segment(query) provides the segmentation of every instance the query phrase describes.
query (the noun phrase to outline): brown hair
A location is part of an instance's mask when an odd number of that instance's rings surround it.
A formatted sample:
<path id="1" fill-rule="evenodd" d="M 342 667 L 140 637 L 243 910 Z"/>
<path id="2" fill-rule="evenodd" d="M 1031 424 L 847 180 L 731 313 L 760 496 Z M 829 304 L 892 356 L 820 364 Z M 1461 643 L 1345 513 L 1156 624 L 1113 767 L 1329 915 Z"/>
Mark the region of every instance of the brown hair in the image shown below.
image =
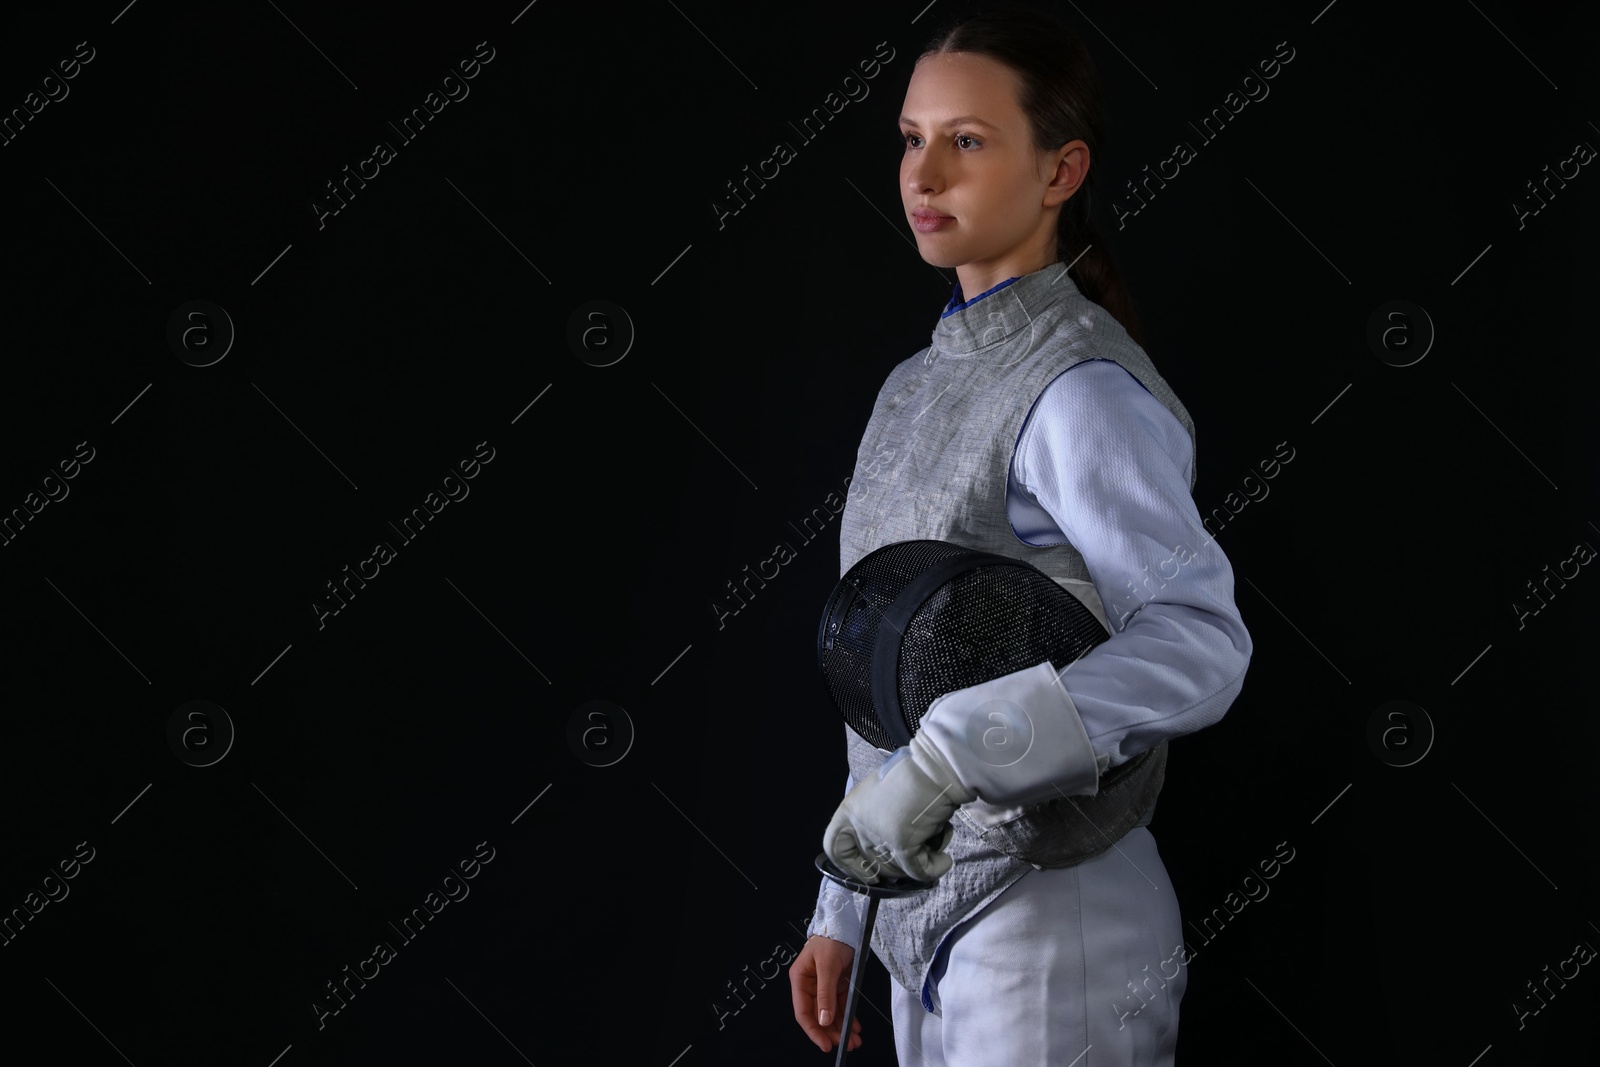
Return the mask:
<path id="1" fill-rule="evenodd" d="M 1079 138 L 1087 144 L 1092 165 L 1078 191 L 1060 207 L 1055 259 L 1073 264 L 1068 273 L 1084 295 L 1107 310 L 1139 345 L 1143 334 L 1131 298 L 1106 245 L 1090 221 L 1091 193 L 1106 126 L 1095 68 L 1085 45 L 1066 25 L 1050 15 L 1011 3 L 983 6 L 977 13 L 949 18 L 918 57 L 958 51 L 987 56 L 1014 70 L 1021 82 L 1019 105 L 1031 126 L 1037 151 L 1050 151 Z"/>

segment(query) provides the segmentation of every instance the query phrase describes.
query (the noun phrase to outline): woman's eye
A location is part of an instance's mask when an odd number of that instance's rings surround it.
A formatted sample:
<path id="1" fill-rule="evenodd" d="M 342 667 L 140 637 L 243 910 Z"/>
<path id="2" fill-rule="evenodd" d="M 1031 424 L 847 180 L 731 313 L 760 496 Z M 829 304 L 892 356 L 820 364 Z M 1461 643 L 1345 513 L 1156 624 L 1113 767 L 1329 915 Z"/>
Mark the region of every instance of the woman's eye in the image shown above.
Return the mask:
<path id="1" fill-rule="evenodd" d="M 916 147 L 910 144 L 911 139 L 919 136 L 914 133 L 900 133 L 899 138 L 903 146 Z M 979 143 L 970 135 L 966 135 L 962 134 L 955 137 L 955 142 L 959 145 L 964 141 L 972 141 L 975 145 Z"/>

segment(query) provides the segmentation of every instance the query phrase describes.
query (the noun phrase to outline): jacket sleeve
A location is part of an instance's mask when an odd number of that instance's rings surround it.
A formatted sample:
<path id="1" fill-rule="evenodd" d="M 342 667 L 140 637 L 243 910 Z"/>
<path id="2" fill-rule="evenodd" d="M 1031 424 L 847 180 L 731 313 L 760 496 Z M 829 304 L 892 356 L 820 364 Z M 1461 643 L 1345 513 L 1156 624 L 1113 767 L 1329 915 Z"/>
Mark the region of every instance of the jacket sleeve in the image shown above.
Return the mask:
<path id="1" fill-rule="evenodd" d="M 1234 601 L 1234 574 L 1222 549 L 1203 526 L 1191 494 L 1193 442 L 1176 417 L 1124 368 L 1109 359 L 1079 362 L 1055 378 L 1040 395 L 1019 434 L 1007 496 L 1014 531 L 1024 543 L 1043 545 L 1069 542 L 1083 557 L 1111 627 L 1111 636 L 1058 674 L 1094 750 L 1114 767 L 1172 737 L 1193 732 L 1219 721 L 1241 690 L 1254 646 Z"/>
<path id="2" fill-rule="evenodd" d="M 858 949 L 865 918 L 866 896 L 846 889 L 823 876 L 815 914 L 806 931 L 806 937 L 822 935 L 848 944 Z M 852 774 L 847 776 L 845 795 L 849 794 L 856 784 Z"/>

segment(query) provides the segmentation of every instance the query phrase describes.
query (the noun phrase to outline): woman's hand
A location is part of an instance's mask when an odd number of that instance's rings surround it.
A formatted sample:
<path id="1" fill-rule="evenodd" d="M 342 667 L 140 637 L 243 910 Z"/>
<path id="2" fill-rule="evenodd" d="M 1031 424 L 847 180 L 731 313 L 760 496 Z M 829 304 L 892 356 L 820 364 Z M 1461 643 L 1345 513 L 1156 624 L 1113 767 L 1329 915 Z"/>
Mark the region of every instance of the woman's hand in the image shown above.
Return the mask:
<path id="1" fill-rule="evenodd" d="M 822 935 L 815 935 L 808 939 L 789 971 L 796 1020 L 809 1038 L 824 1052 L 831 1052 L 841 1035 L 841 1014 L 848 995 L 850 973 L 856 950 L 852 946 Z M 853 1019 L 847 1051 L 853 1051 L 861 1045 L 861 1022 Z"/>
<path id="2" fill-rule="evenodd" d="M 899 748 L 844 797 L 823 835 L 823 848 L 832 863 L 867 884 L 878 884 L 881 875 L 935 882 L 953 865 L 953 858 L 945 850 L 954 835 L 951 819 L 959 806 L 976 798 L 963 788 L 946 760 L 936 750 L 921 745 L 925 731 L 919 730 L 909 745 Z"/>

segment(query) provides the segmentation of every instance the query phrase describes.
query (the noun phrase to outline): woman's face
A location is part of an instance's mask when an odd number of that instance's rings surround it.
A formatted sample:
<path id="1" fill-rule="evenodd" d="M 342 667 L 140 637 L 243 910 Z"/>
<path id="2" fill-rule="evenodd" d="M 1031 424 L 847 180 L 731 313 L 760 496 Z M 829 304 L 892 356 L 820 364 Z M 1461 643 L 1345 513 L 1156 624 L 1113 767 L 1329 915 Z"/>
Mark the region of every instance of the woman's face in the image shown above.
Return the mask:
<path id="1" fill-rule="evenodd" d="M 907 90 L 899 127 L 906 143 L 899 172 L 903 207 L 923 259 L 936 266 L 957 268 L 965 298 L 972 298 L 1010 277 L 1029 274 L 1055 261 L 1056 224 L 1060 205 L 1080 187 L 1089 165 L 1087 145 L 1079 139 L 1043 154 L 1033 148 L 1031 132 L 1018 102 L 1019 79 L 1008 67 L 988 57 L 963 52 L 928 55 L 917 63 Z M 918 230 L 914 212 L 927 207 L 949 218 L 936 228 Z"/>

